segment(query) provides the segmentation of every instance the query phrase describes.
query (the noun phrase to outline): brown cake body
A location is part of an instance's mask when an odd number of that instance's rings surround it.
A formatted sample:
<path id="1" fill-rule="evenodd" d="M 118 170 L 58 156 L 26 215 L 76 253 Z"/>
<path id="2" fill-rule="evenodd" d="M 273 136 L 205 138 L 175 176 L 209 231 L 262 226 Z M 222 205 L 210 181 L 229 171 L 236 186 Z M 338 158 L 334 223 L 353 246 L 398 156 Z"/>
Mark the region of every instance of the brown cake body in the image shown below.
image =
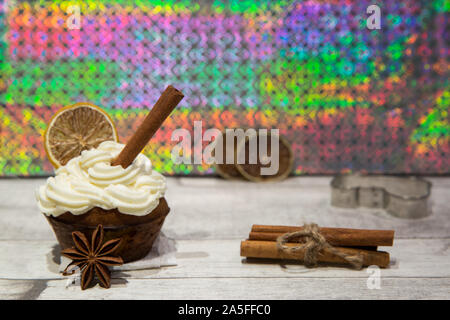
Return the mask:
<path id="1" fill-rule="evenodd" d="M 57 217 L 47 216 L 46 217 L 54 231 L 58 241 L 63 249 L 73 247 L 72 234 L 73 231 L 80 231 L 90 238 L 99 223 L 104 226 L 105 241 L 117 238 L 122 238 L 120 248 L 115 252 L 126 262 L 132 262 L 143 258 L 149 253 L 166 217 L 170 210 L 165 198 L 160 198 L 158 206 L 152 211 L 146 215 L 142 216 L 138 216 L 120 213 L 117 209 L 105 210 L 96 206 L 82 215 L 74 215 L 69 212 L 64 213 Z"/>

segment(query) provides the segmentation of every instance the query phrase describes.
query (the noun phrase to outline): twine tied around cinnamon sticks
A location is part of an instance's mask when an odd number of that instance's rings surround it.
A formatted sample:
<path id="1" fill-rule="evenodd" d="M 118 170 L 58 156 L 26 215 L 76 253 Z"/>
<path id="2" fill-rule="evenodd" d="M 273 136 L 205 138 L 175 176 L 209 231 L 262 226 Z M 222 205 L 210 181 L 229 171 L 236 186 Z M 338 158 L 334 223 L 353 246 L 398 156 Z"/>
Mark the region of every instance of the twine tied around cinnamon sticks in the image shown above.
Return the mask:
<path id="1" fill-rule="evenodd" d="M 293 253 L 304 250 L 304 264 L 308 267 L 317 267 L 318 256 L 322 250 L 326 249 L 331 253 L 343 259 L 347 262 L 354 268 L 361 269 L 363 265 L 363 258 L 359 255 L 353 255 L 345 253 L 334 247 L 328 243 L 324 236 L 320 233 L 319 226 L 314 223 L 303 225 L 303 230 L 286 233 L 278 237 L 276 241 L 277 249 L 289 253 Z M 291 247 L 284 245 L 290 240 L 299 239 L 303 237 L 306 241 L 298 246 Z"/>

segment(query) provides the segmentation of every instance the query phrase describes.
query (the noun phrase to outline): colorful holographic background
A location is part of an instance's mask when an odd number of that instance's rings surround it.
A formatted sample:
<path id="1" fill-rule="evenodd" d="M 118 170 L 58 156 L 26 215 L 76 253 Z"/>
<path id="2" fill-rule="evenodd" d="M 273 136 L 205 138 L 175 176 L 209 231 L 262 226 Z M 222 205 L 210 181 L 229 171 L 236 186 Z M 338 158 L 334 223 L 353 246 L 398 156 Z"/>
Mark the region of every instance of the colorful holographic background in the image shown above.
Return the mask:
<path id="1" fill-rule="evenodd" d="M 51 116 L 61 107 L 85 100 L 102 107 L 115 119 L 122 142 L 126 142 L 166 86 L 172 83 L 187 96 L 145 150 L 158 171 L 167 174 L 210 174 L 215 169 L 206 165 L 175 165 L 171 160 L 171 151 L 177 142 L 170 141 L 172 130 L 179 128 L 192 129 L 194 120 L 202 120 L 205 128 L 278 128 L 292 145 L 295 158 L 295 174 L 325 174 L 345 172 L 446 174 L 450 173 L 449 74 L 449 0 L 368 1 L 364 0 L 320 1 L 223 1 L 157 0 L 109 1 L 3 1 L 1 9 L 0 150 L 0 176 L 36 176 L 52 174 L 53 168 L 46 158 L 41 136 Z M 366 7 L 375 3 L 381 7 L 381 30 L 368 30 Z M 79 4 L 81 13 L 81 30 L 67 29 L 68 8 Z"/>

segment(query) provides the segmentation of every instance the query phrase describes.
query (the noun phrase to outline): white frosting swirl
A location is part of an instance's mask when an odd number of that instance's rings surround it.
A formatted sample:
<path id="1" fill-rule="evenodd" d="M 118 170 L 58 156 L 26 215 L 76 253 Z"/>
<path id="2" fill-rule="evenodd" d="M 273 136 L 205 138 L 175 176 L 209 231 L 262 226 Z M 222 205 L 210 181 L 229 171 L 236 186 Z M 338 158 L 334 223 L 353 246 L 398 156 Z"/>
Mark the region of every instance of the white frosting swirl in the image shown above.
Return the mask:
<path id="1" fill-rule="evenodd" d="M 125 169 L 120 166 L 111 166 L 110 163 L 120 152 L 125 145 L 110 141 L 105 141 L 95 149 L 83 151 L 80 156 L 73 158 L 66 165 L 56 169 L 56 176 L 48 178 L 46 185 L 40 186 L 36 193 L 36 199 L 41 212 L 47 215 L 57 216 L 65 212 L 70 212 L 75 215 L 80 215 L 95 207 L 100 207 L 106 210 L 117 208 L 121 213 L 139 216 L 147 214 L 157 207 L 160 198 L 164 196 L 166 186 L 165 177 L 153 170 L 149 159 L 142 154 L 138 155 L 131 165 Z"/>

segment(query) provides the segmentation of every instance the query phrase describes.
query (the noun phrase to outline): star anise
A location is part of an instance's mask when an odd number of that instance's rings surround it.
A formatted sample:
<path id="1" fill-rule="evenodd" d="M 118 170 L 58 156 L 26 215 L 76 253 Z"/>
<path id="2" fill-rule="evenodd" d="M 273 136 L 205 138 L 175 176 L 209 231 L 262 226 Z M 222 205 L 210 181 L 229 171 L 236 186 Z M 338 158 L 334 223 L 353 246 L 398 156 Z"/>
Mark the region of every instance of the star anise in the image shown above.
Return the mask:
<path id="1" fill-rule="evenodd" d="M 111 275 L 108 266 L 115 266 L 123 264 L 122 258 L 118 256 L 113 256 L 112 254 L 120 245 L 121 239 L 113 239 L 103 244 L 104 235 L 103 226 L 99 224 L 94 232 L 93 232 L 91 241 L 89 242 L 84 234 L 78 231 L 72 232 L 72 236 L 75 247 L 62 250 L 61 254 L 73 260 L 66 268 L 63 273 L 63 275 L 69 275 L 74 273 L 77 266 L 81 272 L 81 286 L 82 290 L 87 288 L 94 278 L 95 273 L 102 287 L 110 288 Z"/>

